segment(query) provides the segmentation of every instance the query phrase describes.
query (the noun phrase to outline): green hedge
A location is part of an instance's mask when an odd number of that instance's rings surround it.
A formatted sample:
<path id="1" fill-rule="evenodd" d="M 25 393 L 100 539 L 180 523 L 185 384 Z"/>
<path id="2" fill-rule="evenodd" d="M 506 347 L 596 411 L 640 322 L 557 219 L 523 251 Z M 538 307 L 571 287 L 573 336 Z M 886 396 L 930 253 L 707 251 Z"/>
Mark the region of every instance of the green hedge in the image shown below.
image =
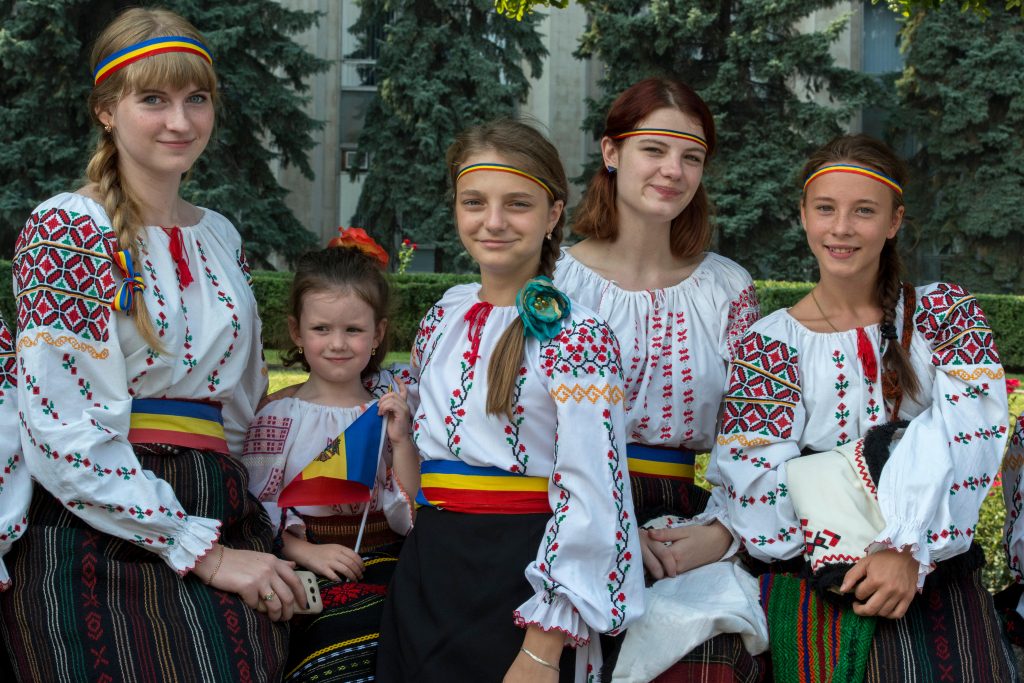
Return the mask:
<path id="1" fill-rule="evenodd" d="M 420 318 L 450 286 L 478 280 L 475 275 L 441 274 L 407 274 L 393 276 L 394 305 L 391 321 L 393 351 L 410 349 Z M 995 332 L 1002 361 L 1010 371 L 1024 371 L 1024 296 L 979 294 L 977 297 Z M 264 327 L 264 342 L 270 348 L 286 349 L 289 345 L 287 331 L 287 296 L 292 274 L 272 271 L 257 271 L 254 275 L 254 287 Z M 792 305 L 807 293 L 811 287 L 809 283 L 758 281 L 756 285 L 764 314 Z M 0 287 L 0 311 L 12 326 L 16 317 L 13 295 L 9 287 Z M 0 272 L 10 272 L 10 261 L 0 261 Z"/>

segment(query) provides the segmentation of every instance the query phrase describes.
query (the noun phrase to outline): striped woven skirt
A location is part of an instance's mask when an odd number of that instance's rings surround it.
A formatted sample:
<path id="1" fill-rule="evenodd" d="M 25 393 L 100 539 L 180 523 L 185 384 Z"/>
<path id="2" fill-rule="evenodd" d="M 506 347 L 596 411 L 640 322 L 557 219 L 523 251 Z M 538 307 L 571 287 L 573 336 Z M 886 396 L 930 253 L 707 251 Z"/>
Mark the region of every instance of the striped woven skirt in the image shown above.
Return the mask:
<path id="1" fill-rule="evenodd" d="M 324 609 L 319 615 L 298 615 L 292 619 L 292 637 L 285 679 L 287 683 L 311 682 L 322 683 L 357 683 L 374 680 L 381 620 L 386 592 L 401 548 L 402 537 L 391 530 L 382 512 L 369 514 L 360 548 L 365 570 L 360 582 L 336 581 L 320 578 L 318 582 Z M 361 518 L 360 516 L 304 517 L 310 540 L 321 543 L 336 543 L 354 548 Z"/>
<path id="2" fill-rule="evenodd" d="M 926 581 L 924 591 L 915 598 L 905 616 L 900 620 L 878 619 L 867 665 L 865 683 L 884 683 L 894 681 L 905 683 L 1011 683 L 1020 680 L 1009 645 L 1005 638 L 990 594 L 982 584 L 980 570 L 975 569 L 938 581 Z"/>
<path id="3" fill-rule="evenodd" d="M 159 557 L 133 544 L 99 532 L 67 510 L 57 499 L 37 484 L 30 510 L 28 531 L 5 558 L 14 584 L 0 596 L 2 627 L 17 680 L 53 683 L 92 681 L 116 683 L 179 681 L 277 681 L 282 676 L 286 653 L 288 627 L 248 608 L 239 596 L 210 588 L 191 573 L 182 578 Z M 188 514 L 222 520 L 220 542 L 230 548 L 270 552 L 274 534 L 262 506 L 247 491 L 248 473 L 236 459 L 211 451 L 156 444 L 135 444 L 135 451 L 141 466 L 169 483 Z"/>

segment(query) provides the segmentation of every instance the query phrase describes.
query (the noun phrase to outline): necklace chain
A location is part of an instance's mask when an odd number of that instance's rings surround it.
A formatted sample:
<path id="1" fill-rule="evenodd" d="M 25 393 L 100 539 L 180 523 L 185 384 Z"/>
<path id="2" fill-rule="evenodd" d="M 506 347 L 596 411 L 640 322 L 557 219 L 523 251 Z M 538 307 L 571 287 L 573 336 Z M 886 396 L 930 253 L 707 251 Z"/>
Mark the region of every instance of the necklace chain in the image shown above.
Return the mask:
<path id="1" fill-rule="evenodd" d="M 817 298 L 815 293 L 816 287 L 810 291 L 811 297 L 819 312 L 822 316 L 825 321 L 833 331 L 838 333 L 839 331 L 831 321 L 827 315 L 824 311 Z"/>

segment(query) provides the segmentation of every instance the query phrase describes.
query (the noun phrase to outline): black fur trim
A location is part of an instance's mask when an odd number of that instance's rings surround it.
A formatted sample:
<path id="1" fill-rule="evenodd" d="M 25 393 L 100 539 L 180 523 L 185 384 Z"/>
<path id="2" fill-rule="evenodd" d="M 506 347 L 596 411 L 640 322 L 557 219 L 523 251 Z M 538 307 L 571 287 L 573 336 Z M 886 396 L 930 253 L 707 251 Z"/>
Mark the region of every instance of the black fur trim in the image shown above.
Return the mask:
<path id="1" fill-rule="evenodd" d="M 904 420 L 884 424 L 872 428 L 864 435 L 864 446 L 863 450 L 866 463 L 873 482 L 877 486 L 884 466 L 889 457 L 889 446 L 896 432 L 907 427 L 909 423 Z"/>

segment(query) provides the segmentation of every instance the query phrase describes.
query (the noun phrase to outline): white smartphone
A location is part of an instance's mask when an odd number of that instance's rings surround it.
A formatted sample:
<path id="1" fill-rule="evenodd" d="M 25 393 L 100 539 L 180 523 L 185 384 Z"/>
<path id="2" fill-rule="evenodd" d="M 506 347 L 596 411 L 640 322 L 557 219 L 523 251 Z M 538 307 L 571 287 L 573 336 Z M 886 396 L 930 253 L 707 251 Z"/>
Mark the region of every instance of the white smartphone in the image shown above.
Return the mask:
<path id="1" fill-rule="evenodd" d="M 320 614 L 323 610 L 323 605 L 319 589 L 316 575 L 312 572 L 304 570 L 294 570 L 301 583 L 308 604 L 307 608 L 297 607 L 294 612 L 296 614 Z"/>

